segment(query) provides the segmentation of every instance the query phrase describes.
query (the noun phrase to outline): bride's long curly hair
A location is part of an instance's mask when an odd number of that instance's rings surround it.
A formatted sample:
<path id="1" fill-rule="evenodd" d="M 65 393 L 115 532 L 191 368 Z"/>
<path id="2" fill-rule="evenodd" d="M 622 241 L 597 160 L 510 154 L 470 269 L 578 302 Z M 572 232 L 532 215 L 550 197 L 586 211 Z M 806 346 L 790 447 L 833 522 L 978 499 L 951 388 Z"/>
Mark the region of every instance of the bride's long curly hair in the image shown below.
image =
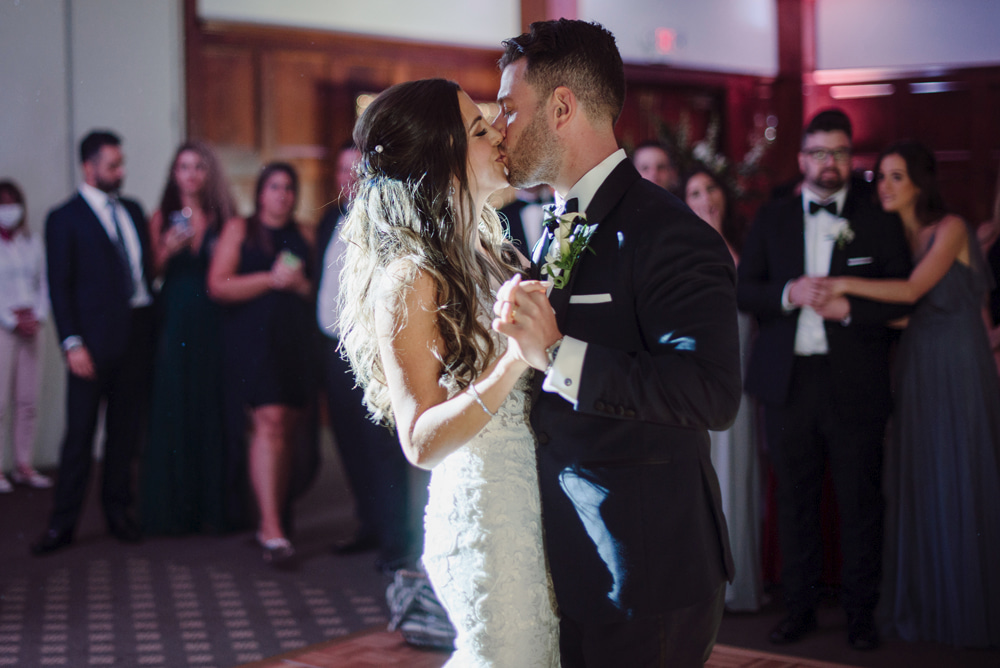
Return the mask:
<path id="1" fill-rule="evenodd" d="M 445 349 L 432 351 L 442 364 L 441 382 L 447 386 L 464 388 L 478 376 L 497 352 L 489 330 L 491 283 L 503 282 L 519 270 L 519 262 L 494 209 L 487 205 L 482 213 L 473 211 L 467 167 L 468 140 L 458 100 L 459 85 L 439 78 L 397 84 L 380 94 L 361 115 L 353 135 L 360 152 L 357 191 L 342 232 L 348 244 L 340 280 L 340 334 L 342 350 L 350 362 L 374 420 L 391 425 L 394 420 L 375 328 L 376 308 L 386 308 L 392 316 L 394 335 L 405 323 L 405 296 L 419 273 L 429 275 L 436 285 L 436 321 Z M 476 251 L 476 227 L 485 254 Z"/>

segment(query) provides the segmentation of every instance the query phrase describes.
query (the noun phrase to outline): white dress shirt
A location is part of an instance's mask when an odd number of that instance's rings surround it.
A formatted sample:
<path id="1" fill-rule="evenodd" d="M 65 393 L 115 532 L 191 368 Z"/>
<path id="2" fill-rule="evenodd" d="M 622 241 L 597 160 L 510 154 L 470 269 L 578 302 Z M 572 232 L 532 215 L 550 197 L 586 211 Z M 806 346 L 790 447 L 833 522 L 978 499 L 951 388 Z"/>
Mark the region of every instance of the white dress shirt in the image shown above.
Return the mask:
<path id="1" fill-rule="evenodd" d="M 814 215 L 809 212 L 810 201 L 825 205 L 831 201 L 836 204 L 838 212 L 843 212 L 847 194 L 846 186 L 829 198 L 823 199 L 803 185 L 802 198 L 804 225 L 804 259 L 805 275 L 812 277 L 828 276 L 835 240 L 831 231 L 842 218 L 824 209 L 819 209 Z M 810 307 L 802 307 L 798 318 L 794 348 L 795 355 L 819 355 L 828 353 L 828 345 L 823 317 Z M 785 286 L 782 296 L 782 305 L 787 312 L 798 308 L 789 301 L 791 281 Z"/>
<path id="2" fill-rule="evenodd" d="M 10 240 L 0 240 L 0 326 L 10 331 L 14 330 L 18 322 L 16 311 L 29 308 L 37 321 L 45 321 L 49 311 L 47 277 L 42 241 L 38 235 L 28 236 L 19 230 Z"/>
<path id="3" fill-rule="evenodd" d="M 565 336 L 555 359 L 543 382 L 542 390 L 557 393 L 576 407 L 578 401 L 579 383 L 587 347 L 587 343 L 569 336 Z M 577 197 L 579 212 L 585 212 L 597 191 L 619 163 L 627 158 L 625 150 L 619 149 L 589 171 L 563 196 L 557 192 L 556 197 L 557 210 L 565 209 L 565 201 Z"/>
<path id="4" fill-rule="evenodd" d="M 152 303 L 152 298 L 145 284 L 141 245 L 135 225 L 127 209 L 116 198 L 112 199 L 107 193 L 83 182 L 78 189 L 81 195 L 94 212 L 111 241 L 117 245 L 118 236 L 110 208 L 113 203 L 122 232 L 131 270 L 135 291 L 130 300 L 130 307 L 135 308 L 147 306 Z"/>

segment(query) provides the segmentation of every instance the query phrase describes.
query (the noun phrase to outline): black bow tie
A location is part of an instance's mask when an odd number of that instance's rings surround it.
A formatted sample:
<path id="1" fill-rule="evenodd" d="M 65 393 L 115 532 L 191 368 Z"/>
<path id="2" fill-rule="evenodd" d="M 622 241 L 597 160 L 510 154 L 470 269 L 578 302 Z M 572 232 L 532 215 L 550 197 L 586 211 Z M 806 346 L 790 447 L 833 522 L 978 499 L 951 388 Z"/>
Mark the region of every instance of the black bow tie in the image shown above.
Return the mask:
<path id="1" fill-rule="evenodd" d="M 565 201 L 565 208 L 561 213 L 557 213 L 558 209 L 553 206 L 551 216 L 546 221 L 546 228 L 551 232 L 553 232 L 559 223 L 560 216 L 569 213 L 579 213 L 579 200 L 575 197 Z"/>
<path id="2" fill-rule="evenodd" d="M 819 210 L 824 209 L 834 216 L 838 216 L 837 205 L 835 201 L 831 201 L 825 204 L 821 204 L 815 201 L 809 201 L 809 211 L 810 215 L 815 215 Z"/>

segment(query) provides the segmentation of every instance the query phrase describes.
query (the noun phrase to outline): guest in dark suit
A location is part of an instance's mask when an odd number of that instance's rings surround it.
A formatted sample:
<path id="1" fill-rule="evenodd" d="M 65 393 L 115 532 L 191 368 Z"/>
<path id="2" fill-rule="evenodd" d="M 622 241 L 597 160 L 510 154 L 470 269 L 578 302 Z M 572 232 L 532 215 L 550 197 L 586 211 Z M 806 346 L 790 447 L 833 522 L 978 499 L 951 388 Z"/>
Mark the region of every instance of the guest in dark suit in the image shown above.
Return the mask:
<path id="1" fill-rule="evenodd" d="M 145 415 L 153 337 L 147 221 L 137 202 L 118 197 L 125 171 L 120 139 L 111 132 L 95 131 L 85 137 L 79 147 L 84 180 L 75 196 L 49 214 L 45 230 L 49 288 L 52 311 L 68 367 L 66 433 L 61 450 L 54 506 L 48 529 L 32 547 L 34 554 L 49 553 L 71 543 L 84 498 L 92 457 L 92 447 L 100 402 L 106 399 L 104 461 L 101 498 L 109 531 L 121 541 L 137 541 L 141 535 L 133 517 L 132 471 Z"/>
<path id="2" fill-rule="evenodd" d="M 410 510 L 410 466 L 404 456 L 394 432 L 369 420 L 364 401 L 364 391 L 356 385 L 350 365 L 340 354 L 337 300 L 339 291 L 339 278 L 346 244 L 338 233 L 351 199 L 356 178 L 354 168 L 361 155 L 352 141 L 341 149 L 337 164 L 338 203 L 321 219 L 316 236 L 320 270 L 317 300 L 317 323 L 322 333 L 324 382 L 330 426 L 355 498 L 360 525 L 354 537 L 335 545 L 335 552 L 346 554 L 379 548 L 378 566 L 390 570 L 406 565 L 420 553 L 418 538 L 422 533 L 411 525 L 415 516 Z M 419 475 L 426 487 L 426 473 Z"/>
<path id="3" fill-rule="evenodd" d="M 708 430 L 728 428 L 741 400 L 734 264 L 722 238 L 673 195 L 641 177 L 616 143 L 613 127 L 624 102 L 624 70 L 613 36 L 598 24 L 561 20 L 533 23 L 530 32 L 505 42 L 496 127 L 506 134 L 502 147 L 512 186 L 549 183 L 571 211 L 576 204 L 596 230 L 562 287 L 553 290 L 548 301 L 538 282 L 513 279 L 499 291 L 494 326 L 538 373 L 530 421 L 538 438 L 538 464 L 546 547 L 561 618 L 561 657 L 563 667 L 623 665 L 701 666 L 709 656 L 722 615 L 725 582 L 732 577 L 732 564 L 717 477 L 710 460 Z M 550 259 L 551 230 L 532 258 L 536 267 Z"/>
<path id="4" fill-rule="evenodd" d="M 822 556 L 819 508 L 824 468 L 830 466 L 840 515 L 843 564 L 841 602 L 847 613 L 849 643 L 857 649 L 874 649 L 879 641 L 873 618 L 880 582 L 883 506 L 880 488 L 884 429 L 890 410 L 888 321 L 906 314 L 907 308 L 855 298 L 840 298 L 824 305 L 818 287 L 822 276 L 906 277 L 910 269 L 909 254 L 898 219 L 882 213 L 871 197 L 850 185 L 852 128 L 848 117 L 837 109 L 817 113 L 805 130 L 798 162 L 804 178 L 800 194 L 792 194 L 763 206 L 751 229 L 739 264 L 739 308 L 757 316 L 760 331 L 748 366 L 746 389 L 764 403 L 767 441 L 776 479 L 782 582 L 789 615 L 770 633 L 772 643 L 793 643 L 815 627 Z"/>

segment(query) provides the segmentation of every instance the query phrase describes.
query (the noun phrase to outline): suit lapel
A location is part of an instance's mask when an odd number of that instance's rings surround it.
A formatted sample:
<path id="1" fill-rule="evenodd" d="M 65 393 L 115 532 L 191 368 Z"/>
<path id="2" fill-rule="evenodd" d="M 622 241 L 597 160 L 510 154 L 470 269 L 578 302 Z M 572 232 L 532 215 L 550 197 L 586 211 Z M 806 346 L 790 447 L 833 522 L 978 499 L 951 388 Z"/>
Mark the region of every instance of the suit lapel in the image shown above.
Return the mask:
<path id="1" fill-rule="evenodd" d="M 586 209 L 586 224 L 599 226 L 591 238 L 590 245 L 593 249 L 596 239 L 603 234 L 614 234 L 609 225 L 601 225 L 622 199 L 630 186 L 641 177 L 628 159 L 621 161 L 600 186 Z M 579 273 L 580 266 L 590 253 L 586 250 L 579 258 L 572 270 L 567 285 L 562 289 L 553 290 L 549 297 L 552 306 L 556 313 L 557 323 L 562 329 L 573 286 Z M 550 240 L 553 235 L 547 234 Z"/>
<path id="2" fill-rule="evenodd" d="M 846 244 L 842 249 L 840 245 L 834 242 L 831 257 L 829 275 L 834 276 L 842 275 L 846 273 L 848 252 Z M 852 196 L 853 192 L 849 190 L 844 206 L 840 216 L 850 224 L 856 207 Z"/>
<path id="3" fill-rule="evenodd" d="M 538 279 L 541 277 L 541 267 L 553 235 L 546 224 L 550 215 L 554 215 L 555 204 L 548 204 L 544 208 L 542 234 L 533 249 L 531 257 L 533 278 Z"/>
<path id="4" fill-rule="evenodd" d="M 789 275 L 796 278 L 804 275 L 806 263 L 805 258 L 806 251 L 805 224 L 802 199 L 801 195 L 791 201 L 791 207 L 786 216 L 786 228 L 781 236 L 782 239 L 787 240 L 787 256 L 789 263 Z"/>
<path id="5" fill-rule="evenodd" d="M 108 252 L 114 255 L 116 261 L 120 261 L 117 248 L 115 246 L 115 241 L 111 239 L 96 213 L 91 207 L 89 203 L 78 192 L 77 197 L 77 205 L 81 212 L 79 219 L 84 228 L 81 232 L 98 237 L 102 240 L 102 244 Z"/>

